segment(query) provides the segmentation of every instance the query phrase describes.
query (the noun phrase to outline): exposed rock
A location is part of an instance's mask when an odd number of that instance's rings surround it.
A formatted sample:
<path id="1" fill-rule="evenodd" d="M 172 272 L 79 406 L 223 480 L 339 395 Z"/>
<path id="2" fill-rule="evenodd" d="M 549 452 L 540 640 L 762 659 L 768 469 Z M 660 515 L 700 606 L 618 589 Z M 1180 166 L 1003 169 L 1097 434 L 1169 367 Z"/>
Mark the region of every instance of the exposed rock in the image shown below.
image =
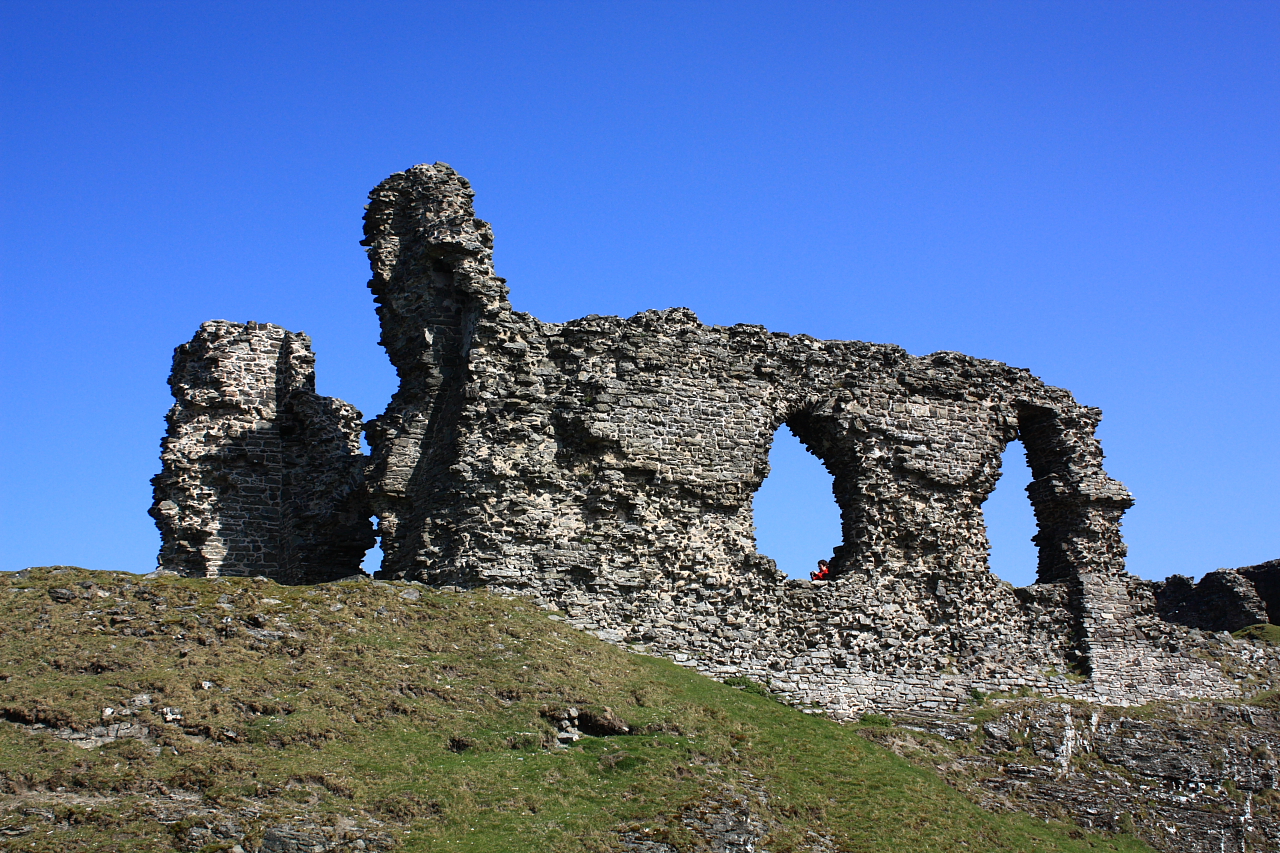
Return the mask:
<path id="1" fill-rule="evenodd" d="M 1223 850 L 1256 851 L 1280 849 L 1280 764 L 1275 757 L 1280 741 L 1280 714 L 1273 708 L 1207 703 L 1148 706 L 1136 712 L 1076 704 L 1028 701 L 1014 703 L 965 735 L 962 721 L 945 717 L 902 717 L 913 728 L 929 731 L 941 728 L 953 733 L 948 746 L 895 729 L 865 729 L 863 733 L 909 757 L 925 760 L 989 808 L 1030 812 L 1048 818 L 1067 820 L 1086 828 L 1137 833 L 1157 849 L 1171 853 L 1219 853 Z"/>
<path id="2" fill-rule="evenodd" d="M 120 723 L 90 727 L 83 730 L 69 727 L 63 727 L 52 729 L 41 723 L 26 725 L 16 720 L 26 732 L 33 733 L 45 731 L 57 738 L 67 741 L 73 745 L 85 749 L 97 748 L 121 739 L 135 739 L 150 744 L 153 740 L 149 727 L 140 724 Z M 13 715 L 4 715 L 12 720 Z"/>
<path id="3" fill-rule="evenodd" d="M 747 785 L 745 790 L 726 789 L 712 794 L 685 809 L 679 818 L 684 829 L 695 839 L 696 849 L 719 853 L 768 853 L 769 848 L 763 844 L 769 829 L 767 793 L 757 785 Z M 682 853 L 682 849 L 670 843 L 647 837 L 642 830 L 621 833 L 619 840 L 622 849 L 634 853 Z M 823 838 L 814 835 L 812 843 L 800 849 L 819 853 L 826 853 L 832 849 Z"/>

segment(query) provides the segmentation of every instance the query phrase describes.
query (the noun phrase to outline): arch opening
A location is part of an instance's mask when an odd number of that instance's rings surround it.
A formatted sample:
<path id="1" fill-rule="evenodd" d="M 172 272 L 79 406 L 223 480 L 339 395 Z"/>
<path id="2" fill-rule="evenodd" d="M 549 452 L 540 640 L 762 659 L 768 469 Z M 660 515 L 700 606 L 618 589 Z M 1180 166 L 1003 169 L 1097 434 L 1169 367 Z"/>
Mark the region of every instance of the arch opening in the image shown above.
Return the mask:
<path id="1" fill-rule="evenodd" d="M 1020 587 L 1036 583 L 1039 560 L 1039 550 L 1033 538 L 1037 532 L 1036 518 L 1026 488 L 1033 478 L 1023 443 L 1019 439 L 1009 442 L 1002 455 L 1001 471 L 995 487 L 982 505 L 983 516 L 989 548 L 988 564 L 991 571 L 1002 579 Z"/>
<path id="2" fill-rule="evenodd" d="M 756 551 L 774 559 L 779 569 L 791 578 L 808 579 L 819 559 L 833 560 L 833 552 L 842 542 L 841 511 L 835 500 L 832 475 L 818 457 L 805 447 L 791 428 L 784 424 L 776 431 L 768 457 L 770 471 L 753 498 Z"/>

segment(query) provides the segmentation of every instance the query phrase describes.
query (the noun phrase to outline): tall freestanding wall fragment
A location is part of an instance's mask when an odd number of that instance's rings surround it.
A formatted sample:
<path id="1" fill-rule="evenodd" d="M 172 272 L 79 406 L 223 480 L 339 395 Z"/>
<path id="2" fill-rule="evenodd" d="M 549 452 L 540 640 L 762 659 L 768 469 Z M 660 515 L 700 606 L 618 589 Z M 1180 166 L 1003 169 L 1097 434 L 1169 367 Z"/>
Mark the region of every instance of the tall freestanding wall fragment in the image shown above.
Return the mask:
<path id="1" fill-rule="evenodd" d="M 168 430 L 162 446 L 163 471 L 153 479 L 154 503 L 150 511 L 162 533 L 159 567 L 189 576 L 260 575 L 285 583 L 319 582 L 358 573 L 363 555 L 375 542 L 362 478 L 365 459 L 360 450 L 361 414 L 346 402 L 315 394 L 314 361 L 308 336 L 268 324 L 211 321 L 203 324 L 192 340 L 176 349 L 170 383 L 176 402 L 167 416 Z"/>
<path id="2" fill-rule="evenodd" d="M 471 346 L 478 329 L 487 330 L 511 315 L 505 284 L 492 271 L 492 232 L 487 224 L 473 215 L 470 184 L 446 165 L 420 166 L 390 177 L 372 192 L 365 219 L 365 241 L 373 273 L 370 283 L 381 322 L 381 341 L 401 381 L 385 413 L 367 424 L 373 454 L 369 479 L 371 500 L 379 519 L 380 539 L 392 565 L 407 561 L 401 575 L 425 562 L 440 570 L 432 578 L 437 582 L 460 579 L 467 571 L 453 561 L 459 544 L 456 538 L 474 496 L 458 482 L 460 441 L 459 420 L 469 401 L 465 397 Z"/>

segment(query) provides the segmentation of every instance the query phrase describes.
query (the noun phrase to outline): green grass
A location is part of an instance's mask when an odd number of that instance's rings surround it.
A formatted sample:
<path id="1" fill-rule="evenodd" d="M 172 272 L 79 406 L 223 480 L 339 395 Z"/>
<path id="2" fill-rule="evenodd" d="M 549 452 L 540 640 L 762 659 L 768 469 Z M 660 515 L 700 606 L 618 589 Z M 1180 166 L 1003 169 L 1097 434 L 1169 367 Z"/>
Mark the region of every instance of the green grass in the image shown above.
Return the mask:
<path id="1" fill-rule="evenodd" d="M 136 576 L 54 568 L 0 576 L 0 713 L 11 723 L 0 723 L 0 826 L 15 851 L 173 850 L 188 822 L 166 827 L 156 812 L 156 791 L 187 792 L 199 808 L 237 814 L 250 836 L 299 816 L 337 828 L 347 821 L 374 827 L 409 851 L 601 851 L 615 849 L 619 832 L 634 831 L 690 851 L 702 849 L 680 816 L 728 793 L 767 792 L 759 816 L 769 824 L 768 849 L 777 853 L 810 849 L 813 832 L 828 837 L 840 851 L 1147 851 L 1130 836 L 1103 836 L 1022 816 L 987 814 L 926 769 L 910 764 L 846 726 L 784 706 L 751 685 L 724 685 L 664 660 L 629 653 L 567 627 L 525 602 L 478 593 L 440 593 L 404 584 L 345 583 L 306 588 L 246 580 L 141 579 Z M 16 722 L 91 728 L 107 707 L 119 708 L 144 692 L 152 701 L 132 718 L 153 728 L 154 744 L 125 739 L 88 751 Z M 567 707 L 627 721 L 629 734 L 584 738 L 564 749 L 549 718 Z M 54 588 L 80 596 L 64 603 L 49 597 Z M 182 720 L 163 721 L 164 707 L 181 708 Z"/>
<path id="2" fill-rule="evenodd" d="M 1280 645 L 1280 625 L 1267 624 L 1263 623 L 1250 626 L 1235 632 L 1231 635 L 1238 639 L 1246 639 L 1263 642 L 1270 645 Z"/>

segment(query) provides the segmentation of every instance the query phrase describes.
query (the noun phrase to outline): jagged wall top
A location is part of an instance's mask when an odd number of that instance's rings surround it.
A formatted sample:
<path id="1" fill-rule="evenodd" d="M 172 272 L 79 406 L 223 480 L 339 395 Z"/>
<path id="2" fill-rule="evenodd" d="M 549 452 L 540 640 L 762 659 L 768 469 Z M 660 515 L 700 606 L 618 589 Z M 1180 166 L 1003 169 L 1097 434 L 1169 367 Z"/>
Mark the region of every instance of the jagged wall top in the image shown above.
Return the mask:
<path id="1" fill-rule="evenodd" d="M 707 327 L 685 308 L 550 324 L 510 309 L 503 281 L 492 271 L 490 231 L 472 215 L 470 186 L 438 163 L 394 175 L 374 191 L 365 224 L 384 343 L 403 381 L 388 410 L 368 426 L 372 456 L 368 484 L 384 552 L 382 576 L 508 590 L 566 609 L 574 623 L 615 640 L 645 643 L 708 669 L 775 679 L 795 693 L 822 696 L 847 710 L 871 698 L 885 705 L 964 698 L 970 688 L 1067 690 L 1051 673 L 1076 667 L 1093 675 L 1086 693 L 1130 695 L 1132 679 L 1207 696 L 1225 688 L 1211 675 L 1166 657 L 1129 654 L 1135 621 L 1154 604 L 1124 571 L 1120 519 L 1132 498 L 1105 473 L 1095 431 L 1101 413 L 1020 369 L 952 352 L 915 358 L 896 346 L 771 333 L 759 326 Z M 789 582 L 755 549 L 751 498 L 766 474 L 773 434 L 785 423 L 831 471 L 844 534 L 832 553 L 835 581 L 826 585 Z M 1036 480 L 1028 487 L 1039 525 L 1040 586 L 1018 595 L 989 573 L 981 506 L 998 478 L 1001 453 L 1013 438 L 1023 438 Z"/>
<path id="2" fill-rule="evenodd" d="M 411 281 L 428 274 L 433 259 L 457 265 L 459 274 L 452 285 L 481 298 L 491 307 L 503 307 L 508 294 L 504 281 L 493 273 L 493 233 L 489 224 L 475 216 L 473 206 L 474 193 L 468 180 L 458 174 L 447 164 L 438 162 L 432 165 L 421 164 L 389 177 L 371 192 L 364 219 L 364 240 L 374 277 L 369 286 L 377 296 L 397 282 Z"/>

